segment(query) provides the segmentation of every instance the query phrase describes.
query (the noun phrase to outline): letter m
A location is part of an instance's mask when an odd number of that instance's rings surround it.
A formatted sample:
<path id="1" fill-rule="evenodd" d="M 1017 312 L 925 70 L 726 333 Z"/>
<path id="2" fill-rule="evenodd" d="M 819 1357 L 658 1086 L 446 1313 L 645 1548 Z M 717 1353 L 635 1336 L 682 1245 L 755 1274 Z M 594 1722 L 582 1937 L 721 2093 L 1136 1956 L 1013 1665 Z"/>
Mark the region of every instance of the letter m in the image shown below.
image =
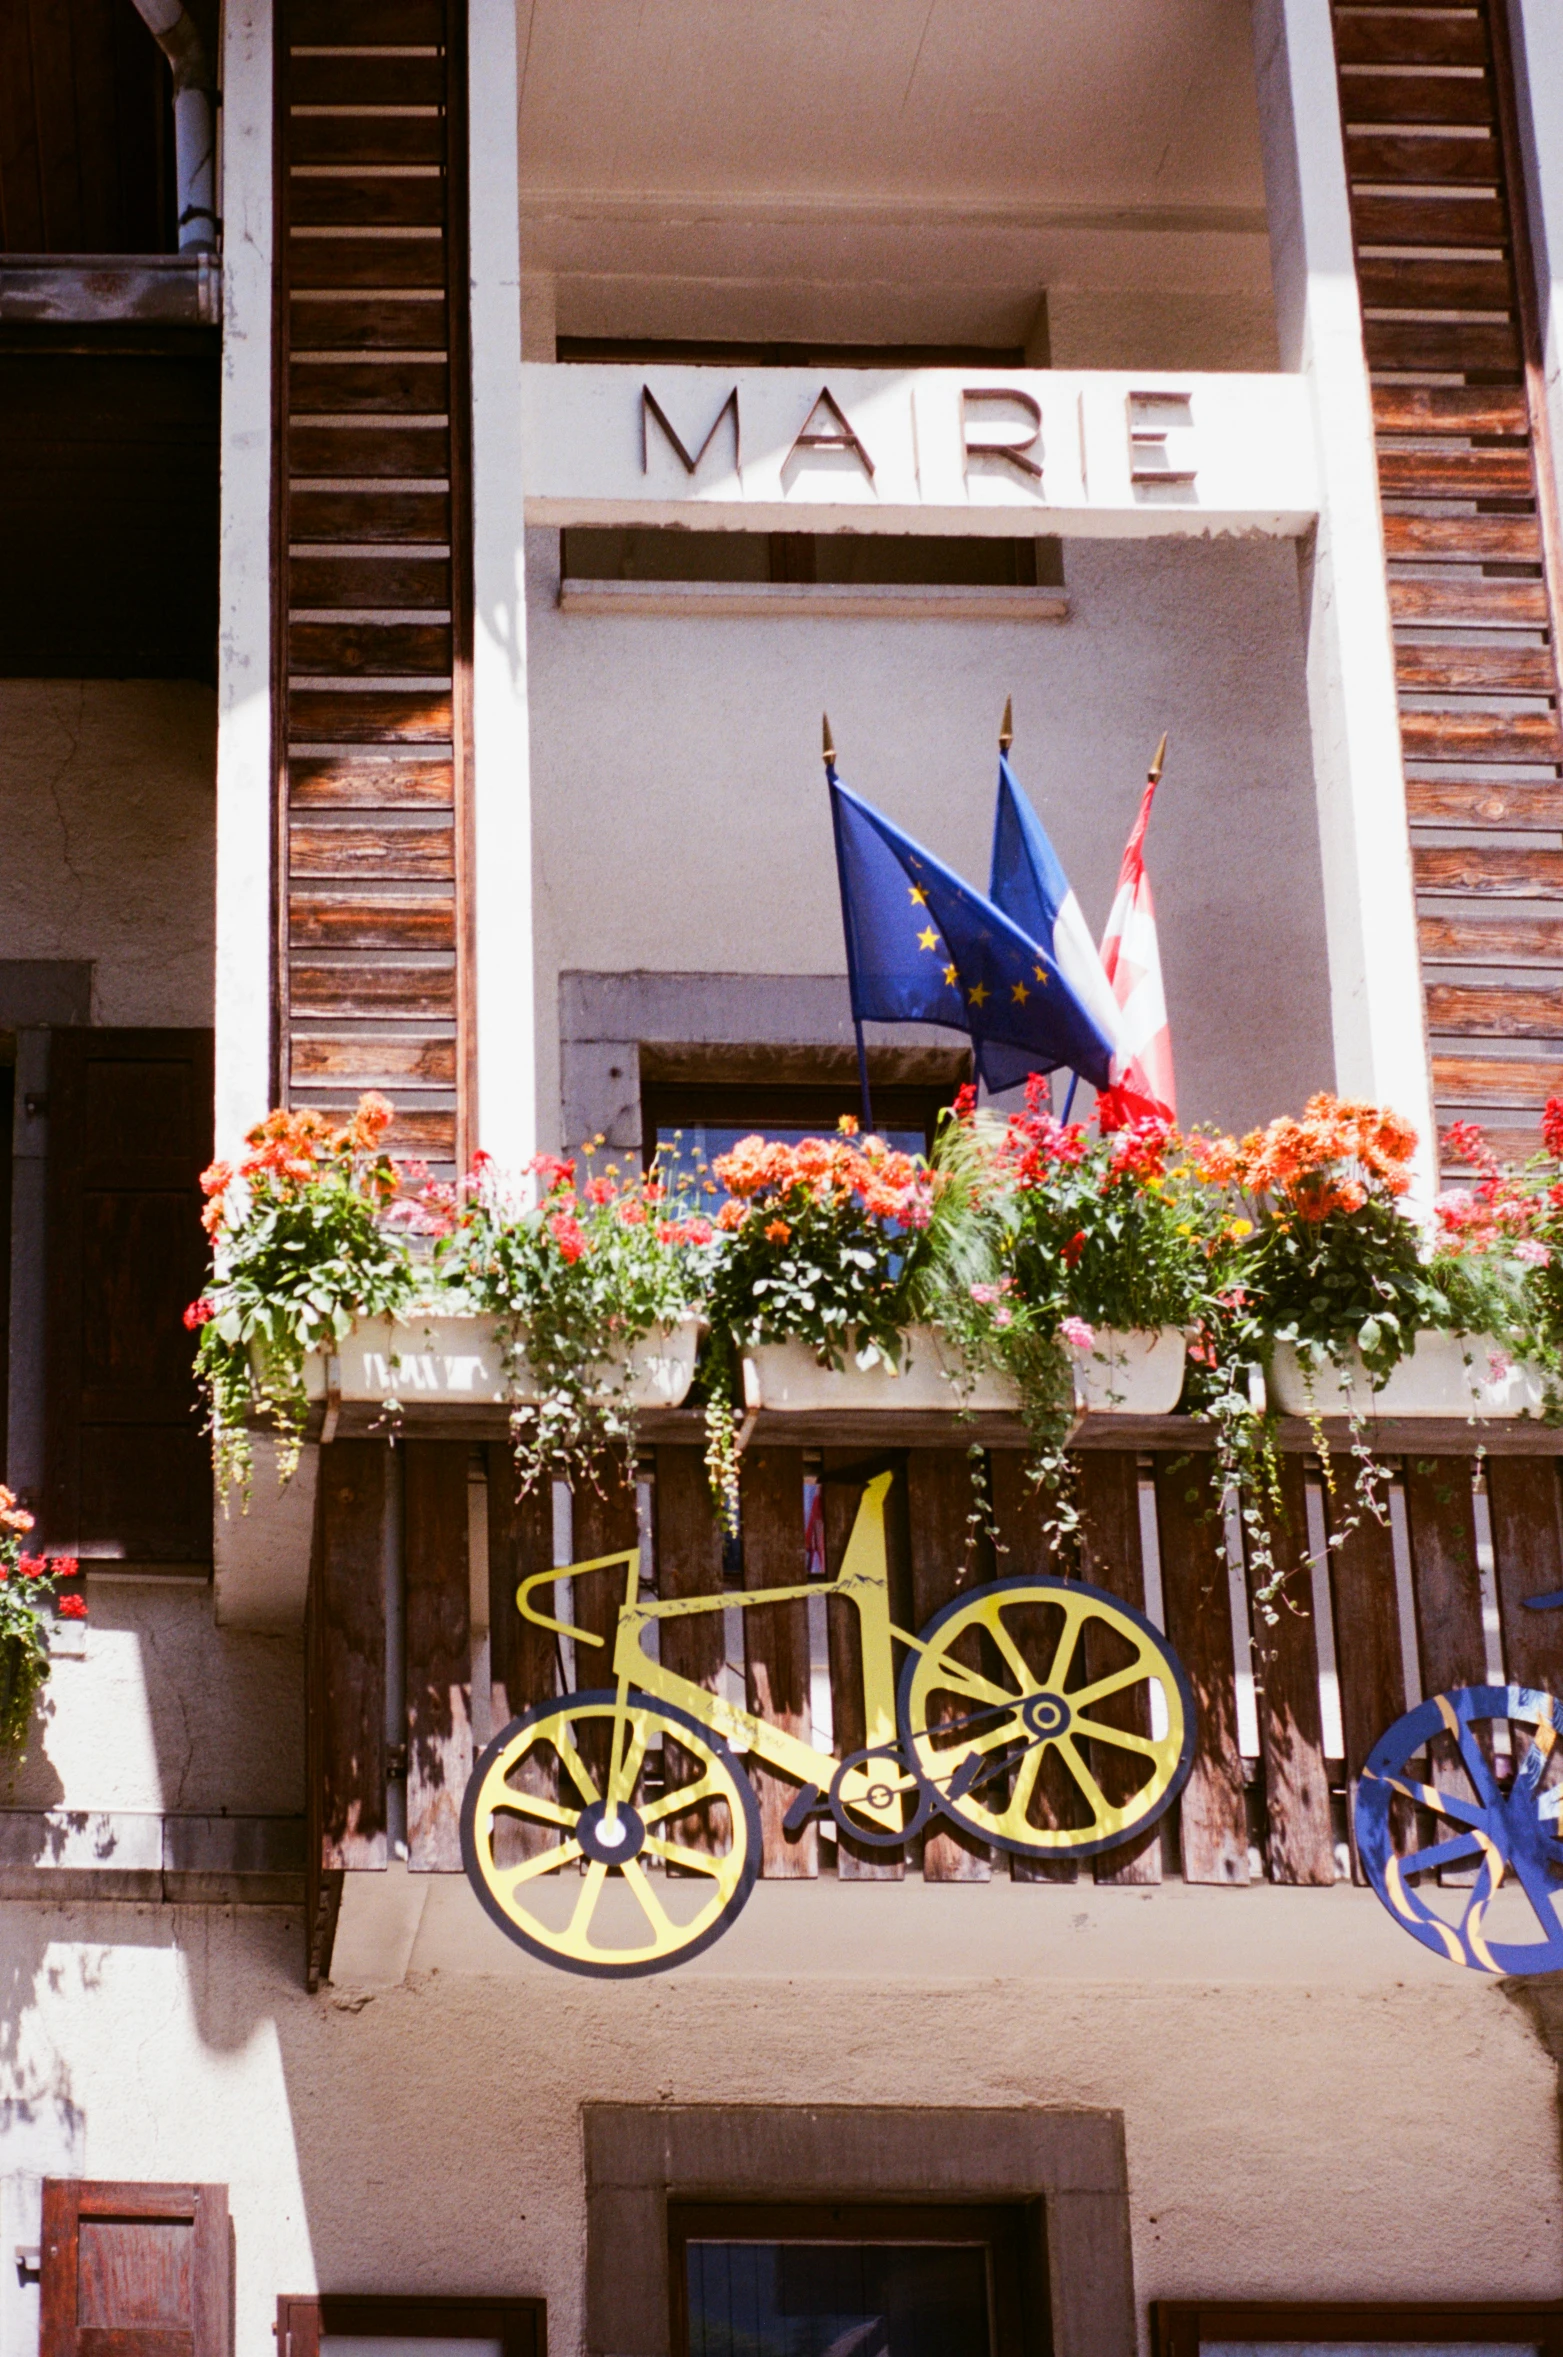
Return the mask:
<path id="1" fill-rule="evenodd" d="M 642 472 L 649 471 L 649 421 L 654 418 L 687 473 L 692 476 L 706 455 L 727 412 L 731 409 L 733 421 L 735 469 L 741 466 L 738 386 L 734 386 L 718 410 L 700 446 L 692 455 L 649 386 L 643 384 L 641 420 L 642 436 Z"/>

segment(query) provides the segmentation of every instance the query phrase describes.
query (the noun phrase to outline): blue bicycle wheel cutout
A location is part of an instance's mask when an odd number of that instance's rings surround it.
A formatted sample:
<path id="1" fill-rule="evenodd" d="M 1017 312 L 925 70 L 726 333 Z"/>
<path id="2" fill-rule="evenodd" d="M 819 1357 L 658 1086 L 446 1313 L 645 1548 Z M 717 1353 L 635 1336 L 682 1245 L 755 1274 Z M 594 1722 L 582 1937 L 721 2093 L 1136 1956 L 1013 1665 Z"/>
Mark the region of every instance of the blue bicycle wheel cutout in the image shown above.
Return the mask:
<path id="1" fill-rule="evenodd" d="M 1547 1776 L 1563 1721 L 1563 1700 L 1520 1686 L 1466 1687 L 1435 1696 L 1402 1717 L 1379 1739 L 1364 1766 L 1355 1806 L 1358 1849 L 1373 1888 L 1398 1923 L 1425 1946 L 1451 1962 L 1494 1974 L 1526 1975 L 1563 1969 L 1563 1846 L 1558 1812 L 1563 1785 Z M 1477 1723 L 1505 1720 L 1527 1731 L 1530 1739 L 1511 1782 L 1501 1784 L 1474 1730 Z M 1523 1942 L 1489 1937 L 1486 1918 L 1493 1899 L 1505 1883 L 1518 1888 L 1529 1905 L 1539 1936 Z M 1394 1853 L 1390 1805 L 1398 1795 L 1441 1819 L 1433 1846 L 1399 1856 Z M 1428 1782 L 1410 1766 L 1440 1733 L 1452 1737 L 1468 1782 L 1464 1790 Z M 1464 1901 L 1458 1923 L 1438 1914 L 1414 1883 L 1443 1867 L 1476 1866 L 1474 1884 L 1443 1896 Z"/>

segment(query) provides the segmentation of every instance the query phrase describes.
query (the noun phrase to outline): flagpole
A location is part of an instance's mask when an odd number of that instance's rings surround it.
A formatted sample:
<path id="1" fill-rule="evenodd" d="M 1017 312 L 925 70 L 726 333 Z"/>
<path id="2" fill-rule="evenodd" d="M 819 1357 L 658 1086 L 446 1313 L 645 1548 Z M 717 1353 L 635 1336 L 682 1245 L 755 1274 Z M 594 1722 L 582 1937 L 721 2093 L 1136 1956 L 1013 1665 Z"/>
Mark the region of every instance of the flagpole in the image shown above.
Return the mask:
<path id="1" fill-rule="evenodd" d="M 832 822 L 836 837 L 838 876 L 842 893 L 844 935 L 849 971 L 849 983 L 860 1085 L 863 1132 L 867 1136 L 873 1132 L 873 1119 L 863 1023 L 859 1010 L 857 967 L 850 908 L 848 904 L 835 799 L 832 792 Z M 835 750 L 827 713 L 822 718 L 822 754 L 828 789 L 836 787 Z"/>

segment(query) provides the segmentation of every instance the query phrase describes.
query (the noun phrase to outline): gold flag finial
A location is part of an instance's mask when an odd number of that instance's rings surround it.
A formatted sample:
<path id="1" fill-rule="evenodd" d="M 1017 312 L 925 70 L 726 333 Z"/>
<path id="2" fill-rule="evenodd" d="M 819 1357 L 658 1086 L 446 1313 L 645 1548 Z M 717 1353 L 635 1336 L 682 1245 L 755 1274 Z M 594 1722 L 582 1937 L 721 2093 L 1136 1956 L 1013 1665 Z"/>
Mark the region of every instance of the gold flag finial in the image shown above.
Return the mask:
<path id="1" fill-rule="evenodd" d="M 1014 736 L 1012 708 L 1012 698 L 1007 695 L 999 736 L 999 747 L 1002 753 L 1007 754 L 1012 745 Z"/>
<path id="2" fill-rule="evenodd" d="M 1148 782 L 1153 784 L 1159 781 L 1163 769 L 1168 740 L 1168 732 L 1163 732 L 1148 773 Z"/>
<path id="3" fill-rule="evenodd" d="M 828 714 L 823 714 L 822 738 L 823 760 L 827 767 L 834 766 L 836 751 L 831 732 Z"/>

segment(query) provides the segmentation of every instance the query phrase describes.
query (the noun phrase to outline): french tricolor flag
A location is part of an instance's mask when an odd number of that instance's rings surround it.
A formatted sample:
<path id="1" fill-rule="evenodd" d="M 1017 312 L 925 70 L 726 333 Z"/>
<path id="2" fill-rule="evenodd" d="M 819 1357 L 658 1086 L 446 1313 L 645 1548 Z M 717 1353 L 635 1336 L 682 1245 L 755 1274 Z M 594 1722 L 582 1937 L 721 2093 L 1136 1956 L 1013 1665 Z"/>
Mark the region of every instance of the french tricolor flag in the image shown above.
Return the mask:
<path id="1" fill-rule="evenodd" d="M 1150 770 L 1139 813 L 1124 852 L 1115 900 L 1107 922 L 1100 955 L 1119 1013 L 1113 1087 L 1098 1102 L 1098 1117 L 1103 1129 L 1118 1127 L 1137 1117 L 1151 1115 L 1173 1122 L 1176 1117 L 1175 1084 L 1170 1032 L 1163 989 L 1153 897 L 1144 859 L 1144 841 L 1168 740 L 1163 736 Z"/>
<path id="2" fill-rule="evenodd" d="M 1009 707 L 1001 744 L 989 897 L 1024 933 L 1050 951 L 1061 975 L 1113 1050 L 1113 1074 L 1121 1064 L 1121 1016 L 1119 1004 L 1079 903 L 1045 831 L 1012 772 L 1007 753 Z"/>

